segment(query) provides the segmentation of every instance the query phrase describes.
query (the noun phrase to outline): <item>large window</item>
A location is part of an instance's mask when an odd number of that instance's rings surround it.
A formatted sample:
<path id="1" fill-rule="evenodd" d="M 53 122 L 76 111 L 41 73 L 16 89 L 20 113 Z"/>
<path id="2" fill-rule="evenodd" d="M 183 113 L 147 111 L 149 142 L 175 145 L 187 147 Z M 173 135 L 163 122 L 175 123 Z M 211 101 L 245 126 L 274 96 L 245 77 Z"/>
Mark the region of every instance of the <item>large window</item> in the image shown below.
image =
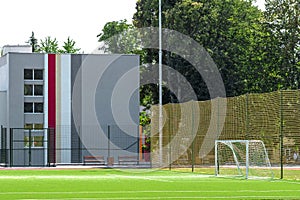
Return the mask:
<path id="1" fill-rule="evenodd" d="M 24 87 L 24 95 L 27 96 L 43 96 L 43 85 L 39 85 L 25 84 Z"/>
<path id="2" fill-rule="evenodd" d="M 26 135 L 24 137 L 24 147 L 44 147 L 44 134 L 43 127 L 44 129 L 44 124 L 40 123 L 32 124 L 34 123 L 25 123 L 24 127 Z M 30 134 L 31 132 L 31 136 L 29 138 L 29 132 Z M 28 129 L 30 129 L 30 132 L 29 131 Z"/>
<path id="3" fill-rule="evenodd" d="M 44 111 L 44 104 L 39 102 L 40 103 L 36 102 L 35 103 L 29 102 L 25 102 L 24 105 L 24 113 L 43 113 Z"/>
<path id="4" fill-rule="evenodd" d="M 24 69 L 24 80 L 43 80 L 43 70 L 41 69 Z"/>

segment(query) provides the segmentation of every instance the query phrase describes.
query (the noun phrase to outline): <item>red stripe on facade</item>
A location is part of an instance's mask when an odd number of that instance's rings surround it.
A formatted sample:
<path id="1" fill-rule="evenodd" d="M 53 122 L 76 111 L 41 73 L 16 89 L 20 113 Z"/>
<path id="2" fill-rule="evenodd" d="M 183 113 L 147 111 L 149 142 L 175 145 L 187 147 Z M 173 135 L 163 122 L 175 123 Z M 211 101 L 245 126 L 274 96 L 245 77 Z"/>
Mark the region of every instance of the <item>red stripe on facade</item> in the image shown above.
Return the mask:
<path id="1" fill-rule="evenodd" d="M 56 124 L 56 55 L 54 54 L 48 54 L 48 124 L 49 128 L 55 128 Z"/>
<path id="2" fill-rule="evenodd" d="M 54 54 L 48 54 L 48 126 L 49 128 L 54 130 L 53 134 L 50 135 L 50 138 L 48 138 L 49 146 L 49 155 L 50 163 L 55 163 L 56 157 L 55 153 L 56 141 L 55 131 L 56 127 L 56 55 Z"/>

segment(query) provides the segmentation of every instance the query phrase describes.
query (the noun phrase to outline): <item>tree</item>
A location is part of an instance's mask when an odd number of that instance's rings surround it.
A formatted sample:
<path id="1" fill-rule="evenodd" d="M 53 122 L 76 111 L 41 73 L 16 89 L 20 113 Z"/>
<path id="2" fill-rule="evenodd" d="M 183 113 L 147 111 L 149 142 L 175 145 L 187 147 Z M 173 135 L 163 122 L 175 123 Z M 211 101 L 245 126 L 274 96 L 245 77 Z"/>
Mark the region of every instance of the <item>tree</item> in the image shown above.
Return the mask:
<path id="1" fill-rule="evenodd" d="M 39 41 L 35 38 L 34 33 L 32 30 L 32 34 L 29 39 L 26 43 L 30 44 L 32 47 L 32 52 L 36 52 L 38 49 L 39 47 L 38 42 Z"/>
<path id="2" fill-rule="evenodd" d="M 49 36 L 47 37 L 43 40 L 40 41 L 40 49 L 39 47 L 38 52 L 45 53 L 59 53 L 58 40 L 57 42 L 56 38 L 53 39 Z"/>
<path id="3" fill-rule="evenodd" d="M 65 44 L 61 47 L 64 48 L 58 51 L 61 53 L 79 53 L 80 49 L 81 48 L 76 48 L 75 46 L 76 42 L 68 37 L 66 42 L 63 43 Z"/>
<path id="4" fill-rule="evenodd" d="M 189 36 L 202 45 L 210 54 L 219 68 L 221 74 L 223 78 L 226 90 L 228 96 L 234 96 L 250 92 L 260 92 L 266 87 L 262 87 L 261 81 L 265 74 L 265 65 L 260 61 L 264 59 L 264 33 L 262 24 L 263 14 L 258 8 L 252 5 L 252 0 L 248 1 L 232 0 L 228 1 L 220 0 L 202 0 L 194 1 L 190 0 L 170 1 L 163 1 L 163 27 L 180 32 Z M 198 100 L 210 99 L 208 90 L 199 73 L 196 72 L 191 65 L 182 58 L 169 52 L 164 52 L 164 64 L 170 66 L 185 76 L 192 86 L 198 96 Z M 137 11 L 134 16 L 134 24 L 139 27 L 148 26 L 157 26 L 158 7 L 156 3 L 150 0 L 141 0 L 137 2 Z M 149 63 L 157 62 L 157 50 L 148 50 L 146 59 Z M 181 41 L 170 41 L 179 43 Z M 176 102 L 176 100 L 169 99 Z"/>
<path id="5" fill-rule="evenodd" d="M 300 68 L 299 64 L 300 60 L 300 4 L 299 0 L 266 0 L 266 9 L 265 13 L 266 23 L 266 28 L 272 38 L 275 45 L 272 50 L 277 54 L 276 58 L 272 64 L 277 69 L 280 80 L 280 89 L 298 89 L 300 80 Z"/>
<path id="6" fill-rule="evenodd" d="M 106 23 L 102 30 L 100 34 L 97 35 L 99 43 L 100 42 L 104 42 L 104 44 L 101 48 L 104 52 L 117 53 L 132 53 L 133 49 L 139 49 L 137 48 L 139 47 L 135 46 L 136 42 L 136 38 L 132 36 L 130 36 L 129 32 L 134 28 L 132 24 L 127 23 L 127 20 L 125 19 L 126 20 L 114 21 Z"/>

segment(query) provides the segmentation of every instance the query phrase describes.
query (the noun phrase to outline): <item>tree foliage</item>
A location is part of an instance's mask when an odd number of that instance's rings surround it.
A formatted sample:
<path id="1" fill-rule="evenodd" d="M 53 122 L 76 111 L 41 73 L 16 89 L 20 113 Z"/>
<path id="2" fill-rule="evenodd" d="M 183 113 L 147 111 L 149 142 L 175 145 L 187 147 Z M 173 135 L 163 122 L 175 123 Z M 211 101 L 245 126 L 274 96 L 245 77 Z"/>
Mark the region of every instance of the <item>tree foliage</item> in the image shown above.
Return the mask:
<path id="1" fill-rule="evenodd" d="M 30 44 L 32 47 L 32 52 L 36 52 L 37 51 L 39 47 L 38 43 L 38 39 L 36 39 L 33 31 L 32 30 L 32 35 L 30 36 L 28 41 L 26 43 Z"/>
<path id="2" fill-rule="evenodd" d="M 68 36 L 67 41 L 65 41 L 61 49 L 56 38 L 53 38 L 49 36 L 44 38 L 44 40 L 40 40 L 40 43 L 38 43 L 38 39 L 35 36 L 33 31 L 32 34 L 27 42 L 28 43 L 32 46 L 32 52 L 49 53 L 79 53 L 80 49 L 75 46 L 76 44 L 76 42 Z"/>
<path id="3" fill-rule="evenodd" d="M 300 53 L 299 34 L 300 30 L 299 26 L 300 4 L 298 0 L 266 0 L 266 11 L 262 11 L 252 4 L 255 0 L 162 0 L 162 20 L 163 28 L 174 30 L 189 36 L 204 47 L 214 60 L 218 67 L 225 85 L 227 96 L 235 96 L 247 93 L 257 93 L 274 91 L 280 89 L 299 89 L 300 65 L 299 51 Z M 179 72 L 189 81 L 197 95 L 198 100 L 210 99 L 207 87 L 199 73 L 188 62 L 178 55 L 163 51 L 163 64 L 167 65 Z M 137 28 L 158 27 L 158 6 L 157 1 L 147 0 L 138 0 L 136 4 L 136 12 L 133 17 L 133 25 Z M 107 23 L 99 36 L 99 41 L 105 41 L 113 35 L 134 27 L 125 21 Z M 145 106 L 145 102 L 158 103 L 158 88 L 155 84 L 141 89 L 141 101 Z M 142 56 L 142 62 L 146 66 L 141 70 L 147 70 L 147 63 L 158 64 L 158 49 L 144 49 L 138 51 Z M 126 45 L 116 39 L 105 44 L 107 48 L 113 47 L 126 52 Z M 164 88 L 163 103 L 178 101 L 172 92 Z M 173 74 L 168 74 L 169 79 L 176 79 Z M 131 43 L 134 44 L 134 39 L 130 38 Z M 179 46 L 181 41 L 173 41 L 169 42 L 177 42 Z"/>
<path id="4" fill-rule="evenodd" d="M 59 53 L 59 49 L 58 42 L 55 37 L 54 39 L 53 37 L 53 39 L 49 36 L 47 37 L 43 40 L 40 41 L 40 46 L 38 50 L 38 52 L 45 53 Z"/>
<path id="5" fill-rule="evenodd" d="M 80 50 L 80 48 L 77 48 L 75 47 L 76 43 L 74 40 L 70 39 L 70 37 L 68 37 L 66 42 L 64 42 L 64 45 L 63 45 L 61 50 L 58 51 L 61 53 L 78 53 Z"/>
<path id="6" fill-rule="evenodd" d="M 273 47 L 272 51 L 276 52 L 277 56 L 274 56 L 274 61 L 273 59 L 272 65 L 276 67 L 279 78 L 278 82 L 281 89 L 299 89 L 300 73 L 300 64 L 299 66 L 300 58 L 300 4 L 299 0 L 266 0 L 266 9 L 265 13 L 266 27 L 266 31 L 270 34 L 273 39 L 273 44 L 277 44 Z"/>
<path id="7" fill-rule="evenodd" d="M 202 45 L 210 54 L 218 66 L 224 82 L 228 96 L 234 96 L 249 92 L 260 92 L 264 90 L 261 86 L 261 79 L 264 75 L 263 70 L 265 66 L 260 61 L 264 59 L 264 36 L 263 27 L 261 22 L 263 15 L 259 9 L 252 5 L 252 1 L 229 0 L 231 1 L 217 0 L 213 0 L 209 1 L 205 0 L 196 1 L 190 0 L 182 0 L 180 1 L 165 1 L 163 4 L 163 27 L 180 32 L 189 36 Z M 168 52 L 164 52 L 164 64 L 170 66 L 184 75 L 191 84 L 197 95 L 199 100 L 210 99 L 206 86 L 201 77 L 190 64 L 178 56 Z M 157 26 L 157 12 L 158 8 L 156 4 L 149 0 L 140 0 L 137 4 L 137 11 L 134 16 L 134 24 L 139 27 L 148 26 Z M 157 51 L 153 50 L 148 50 L 149 61 L 154 59 L 157 63 Z M 261 69 L 261 73 L 257 73 L 257 69 Z"/>

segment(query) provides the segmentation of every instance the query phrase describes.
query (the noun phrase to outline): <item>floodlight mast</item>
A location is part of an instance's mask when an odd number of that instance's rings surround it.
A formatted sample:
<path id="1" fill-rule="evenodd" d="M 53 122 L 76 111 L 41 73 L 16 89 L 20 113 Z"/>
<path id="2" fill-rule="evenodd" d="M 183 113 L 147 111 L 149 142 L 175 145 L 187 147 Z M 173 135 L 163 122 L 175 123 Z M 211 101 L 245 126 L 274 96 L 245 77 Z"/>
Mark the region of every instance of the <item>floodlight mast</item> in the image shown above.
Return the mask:
<path id="1" fill-rule="evenodd" d="M 163 156 L 162 157 L 163 149 L 162 151 L 163 145 L 162 143 L 163 139 L 163 121 L 162 100 L 162 17 L 161 0 L 159 0 L 159 161 L 161 166 L 162 166 Z"/>

